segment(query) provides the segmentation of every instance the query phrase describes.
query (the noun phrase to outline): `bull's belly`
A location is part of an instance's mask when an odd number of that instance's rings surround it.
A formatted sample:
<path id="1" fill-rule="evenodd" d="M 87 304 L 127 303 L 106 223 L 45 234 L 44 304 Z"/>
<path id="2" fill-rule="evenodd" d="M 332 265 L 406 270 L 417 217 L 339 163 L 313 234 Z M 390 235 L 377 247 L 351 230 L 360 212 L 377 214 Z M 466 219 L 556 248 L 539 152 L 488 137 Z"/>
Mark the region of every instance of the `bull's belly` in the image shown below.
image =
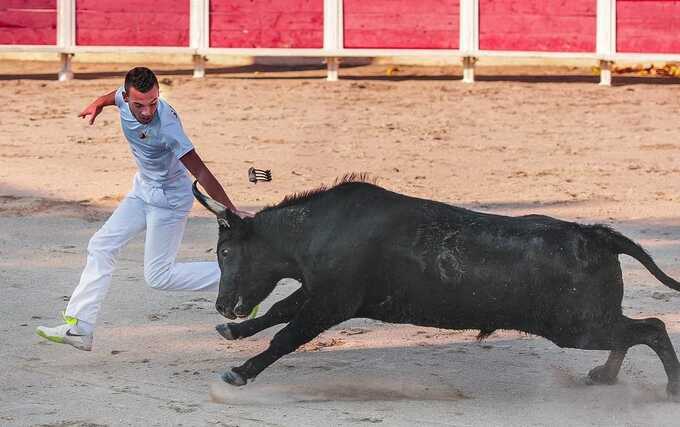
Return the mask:
<path id="1" fill-rule="evenodd" d="M 391 323 L 405 323 L 450 329 L 474 329 L 487 330 L 504 329 L 521 331 L 548 337 L 558 335 L 564 330 L 577 332 L 621 315 L 621 292 L 614 285 L 611 294 L 603 295 L 600 291 L 608 287 L 600 286 L 576 286 L 572 283 L 546 285 L 539 289 L 521 284 L 505 283 L 476 286 L 459 284 L 455 287 L 439 282 L 423 282 L 418 287 L 410 286 L 397 290 L 364 306 L 364 316 Z"/>
<path id="2" fill-rule="evenodd" d="M 422 306 L 405 305 L 381 311 L 372 311 L 367 317 L 391 323 L 405 323 L 424 326 L 452 329 L 514 329 L 529 332 L 532 315 L 526 310 L 521 311 L 506 308 L 474 307 L 455 305 L 444 308 L 437 306 Z"/>
<path id="3" fill-rule="evenodd" d="M 394 293 L 365 305 L 366 316 L 392 323 L 406 323 L 455 329 L 478 329 L 484 327 L 490 322 L 498 323 L 498 328 L 518 327 L 525 323 L 527 317 L 527 301 L 528 295 L 524 292 L 516 292 L 511 296 L 501 292 L 496 293 L 482 292 L 470 289 L 455 291 L 433 286 L 427 288 L 423 287 L 422 292 L 411 292 L 404 294 Z"/>

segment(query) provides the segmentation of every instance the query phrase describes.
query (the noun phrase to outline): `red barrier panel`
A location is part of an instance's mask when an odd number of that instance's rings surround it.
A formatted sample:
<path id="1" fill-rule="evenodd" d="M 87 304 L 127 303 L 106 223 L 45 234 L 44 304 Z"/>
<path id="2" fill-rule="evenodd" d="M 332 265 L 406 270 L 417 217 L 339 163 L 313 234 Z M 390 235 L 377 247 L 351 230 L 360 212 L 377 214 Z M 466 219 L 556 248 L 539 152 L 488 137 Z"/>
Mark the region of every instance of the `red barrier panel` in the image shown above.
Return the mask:
<path id="1" fill-rule="evenodd" d="M 323 48 L 323 0 L 210 0 L 210 47 L 223 48 Z"/>
<path id="2" fill-rule="evenodd" d="M 126 0 L 107 1 L 91 0 L 76 0 L 76 45 L 86 46 L 189 46 L 189 0 L 158 0 L 152 1 Z"/>
<path id="3" fill-rule="evenodd" d="M 680 1 L 672 0 L 618 0 L 617 5 L 617 51 L 635 53 L 680 53 Z"/>
<path id="4" fill-rule="evenodd" d="M 57 21 L 56 0 L 1 0 L 0 5 L 0 44 L 21 45 L 56 45 L 56 29 Z"/>
<path id="5" fill-rule="evenodd" d="M 479 0 L 479 46 L 481 50 L 568 52 L 596 52 L 596 0 Z M 351 48 L 420 49 L 455 49 L 459 48 L 460 0 L 344 0 L 344 47 Z M 210 47 L 251 48 L 323 48 L 323 0 L 210 0 Z M 189 45 L 190 0 L 159 0 L 142 2 L 138 0 L 76 0 L 76 44 L 82 46 L 170 46 L 185 47 Z M 618 0 L 616 4 L 617 30 L 617 51 L 624 53 L 680 54 L 680 0 Z M 57 40 L 57 0 L 0 0 L 0 45 L 55 45 Z"/>
<path id="6" fill-rule="evenodd" d="M 573 52 L 594 52 L 596 48 L 596 0 L 479 0 L 479 44 L 481 50 L 538 51 Z"/>
<path id="7" fill-rule="evenodd" d="M 385 48 L 408 49 L 455 49 L 459 48 L 460 6 L 459 0 L 353 0 L 345 0 L 343 8 L 344 32 L 344 47 L 349 48 Z"/>

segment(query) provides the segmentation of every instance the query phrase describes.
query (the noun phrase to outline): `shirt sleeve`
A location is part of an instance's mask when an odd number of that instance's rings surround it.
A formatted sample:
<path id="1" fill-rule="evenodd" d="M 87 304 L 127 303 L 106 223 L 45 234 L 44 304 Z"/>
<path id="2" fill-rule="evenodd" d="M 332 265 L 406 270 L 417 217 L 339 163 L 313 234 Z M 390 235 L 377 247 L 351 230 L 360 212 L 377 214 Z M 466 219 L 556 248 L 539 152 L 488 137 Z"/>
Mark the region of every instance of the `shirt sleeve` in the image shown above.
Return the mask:
<path id="1" fill-rule="evenodd" d="M 119 109 L 123 106 L 125 102 L 123 98 L 124 87 L 122 86 L 116 90 L 115 95 L 115 104 Z"/>
<path id="2" fill-rule="evenodd" d="M 166 110 L 164 115 L 163 130 L 164 135 L 167 139 L 169 147 L 172 151 L 175 157 L 179 159 L 189 152 L 194 149 L 194 147 L 190 140 L 186 135 L 184 131 L 180 120 L 173 108 L 167 105 Z"/>

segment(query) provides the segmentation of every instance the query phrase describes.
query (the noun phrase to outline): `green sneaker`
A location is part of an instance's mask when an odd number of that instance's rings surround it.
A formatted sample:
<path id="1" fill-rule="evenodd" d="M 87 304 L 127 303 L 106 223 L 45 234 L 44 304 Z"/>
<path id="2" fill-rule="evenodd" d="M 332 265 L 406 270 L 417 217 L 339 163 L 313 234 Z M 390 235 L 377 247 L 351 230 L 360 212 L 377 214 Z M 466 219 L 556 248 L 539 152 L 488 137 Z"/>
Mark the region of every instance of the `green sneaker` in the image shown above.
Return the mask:
<path id="1" fill-rule="evenodd" d="M 87 335 L 77 335 L 70 332 L 72 325 L 68 324 L 64 324 L 56 327 L 51 327 L 39 326 L 36 330 L 36 334 L 50 341 L 63 344 L 68 344 L 80 350 L 87 351 L 91 351 L 93 340 L 93 334 Z"/>

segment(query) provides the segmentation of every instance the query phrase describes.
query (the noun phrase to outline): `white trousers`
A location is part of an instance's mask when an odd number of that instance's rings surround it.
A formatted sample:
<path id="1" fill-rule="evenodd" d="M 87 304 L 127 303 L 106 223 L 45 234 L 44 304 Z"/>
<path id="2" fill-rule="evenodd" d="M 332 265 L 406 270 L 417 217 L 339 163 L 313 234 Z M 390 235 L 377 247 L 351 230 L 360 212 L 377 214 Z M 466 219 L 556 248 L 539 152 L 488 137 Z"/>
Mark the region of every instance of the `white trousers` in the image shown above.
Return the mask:
<path id="1" fill-rule="evenodd" d="M 162 290 L 185 291 L 217 291 L 219 286 L 220 270 L 217 262 L 174 263 L 183 236 L 189 212 L 193 203 L 190 180 L 186 177 L 162 187 L 147 184 L 136 174 L 132 191 L 128 194 L 106 222 L 94 235 L 89 242 L 87 249 L 87 261 L 79 282 L 70 299 L 65 315 L 95 325 L 98 312 L 110 286 L 112 274 L 120 251 L 132 238 L 146 229 L 146 235 L 144 255 L 144 275 L 146 283 L 152 288 Z"/>

